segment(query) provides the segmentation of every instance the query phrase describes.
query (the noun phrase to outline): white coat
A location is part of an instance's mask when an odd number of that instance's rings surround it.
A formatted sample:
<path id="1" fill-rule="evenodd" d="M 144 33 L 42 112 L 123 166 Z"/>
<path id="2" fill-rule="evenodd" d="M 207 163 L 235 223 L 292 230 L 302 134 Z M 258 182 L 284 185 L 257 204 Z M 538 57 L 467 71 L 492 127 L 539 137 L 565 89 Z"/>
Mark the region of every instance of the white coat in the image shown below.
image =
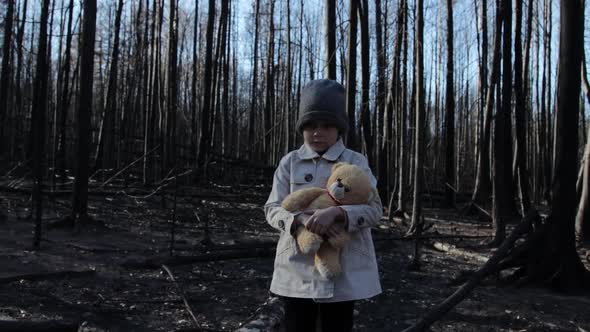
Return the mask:
<path id="1" fill-rule="evenodd" d="M 281 207 L 281 203 L 288 194 L 299 189 L 313 186 L 325 188 L 332 166 L 337 162 L 347 162 L 359 166 L 367 173 L 374 187 L 377 181 L 369 168 L 367 160 L 363 155 L 346 148 L 340 139 L 321 156 L 304 143 L 299 149 L 289 153 L 282 158 L 274 175 L 272 190 L 265 206 L 266 221 L 274 228 L 280 231 L 280 237 L 278 241 L 270 292 L 282 296 L 301 298 L 312 298 L 319 302 L 334 302 L 356 300 L 369 298 L 381 293 L 381 289 L 374 247 L 370 228 L 378 223 L 382 215 L 382 204 L 378 195 L 367 205 L 341 205 L 346 212 L 351 240 L 343 250 L 341 255 L 342 275 L 331 280 L 323 277 L 314 268 L 314 254 L 305 255 L 300 252 L 290 231 L 296 213 L 291 213 Z"/>

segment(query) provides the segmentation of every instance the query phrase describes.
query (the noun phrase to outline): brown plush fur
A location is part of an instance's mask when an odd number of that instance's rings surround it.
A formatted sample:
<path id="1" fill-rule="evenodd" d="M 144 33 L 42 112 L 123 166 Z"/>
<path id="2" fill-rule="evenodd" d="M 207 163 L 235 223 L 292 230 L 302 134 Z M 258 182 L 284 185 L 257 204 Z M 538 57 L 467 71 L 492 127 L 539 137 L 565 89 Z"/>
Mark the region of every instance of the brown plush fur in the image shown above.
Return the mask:
<path id="1" fill-rule="evenodd" d="M 327 190 L 341 203 L 346 205 L 357 204 L 365 204 L 369 202 L 374 192 L 367 175 L 358 166 L 345 163 L 338 163 L 333 166 L 331 175 L 326 184 L 328 190 L 316 187 L 302 189 L 292 193 L 283 200 L 282 206 L 290 212 L 327 208 L 338 205 L 330 196 Z M 315 253 L 315 267 L 321 275 L 327 278 L 333 278 L 341 275 L 340 252 L 350 240 L 350 235 L 346 232 L 344 222 L 339 222 L 332 227 L 339 227 L 338 235 L 325 240 L 322 236 L 309 232 L 302 224 L 295 230 L 295 235 L 299 249 L 305 254 Z"/>

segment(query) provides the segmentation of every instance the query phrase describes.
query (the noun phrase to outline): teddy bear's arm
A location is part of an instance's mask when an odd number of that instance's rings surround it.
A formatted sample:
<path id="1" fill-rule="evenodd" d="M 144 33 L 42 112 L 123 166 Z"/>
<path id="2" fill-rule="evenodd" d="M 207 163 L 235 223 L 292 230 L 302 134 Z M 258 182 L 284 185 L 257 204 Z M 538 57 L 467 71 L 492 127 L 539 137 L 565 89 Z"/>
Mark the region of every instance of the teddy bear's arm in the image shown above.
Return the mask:
<path id="1" fill-rule="evenodd" d="M 284 199 L 282 203 L 282 207 L 291 212 L 300 211 L 304 209 L 310 205 L 310 203 L 325 192 L 325 190 L 321 188 L 315 187 L 311 187 L 298 190 L 290 194 Z"/>

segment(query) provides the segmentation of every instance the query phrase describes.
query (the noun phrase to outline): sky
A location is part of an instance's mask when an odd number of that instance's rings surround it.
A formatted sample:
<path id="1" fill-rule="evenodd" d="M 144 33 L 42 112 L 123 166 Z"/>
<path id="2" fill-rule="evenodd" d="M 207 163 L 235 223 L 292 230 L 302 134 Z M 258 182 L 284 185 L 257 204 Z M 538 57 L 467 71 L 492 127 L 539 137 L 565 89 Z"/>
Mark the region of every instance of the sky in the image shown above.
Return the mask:
<path id="1" fill-rule="evenodd" d="M 455 2 L 454 14 L 455 28 L 455 69 L 458 83 L 468 79 L 472 85 L 477 81 L 477 46 L 475 38 L 475 14 L 473 4 L 482 0 L 462 0 Z M 442 56 L 435 56 L 434 46 L 437 38 L 444 39 L 446 35 L 446 10 L 444 2 L 435 0 L 425 0 L 425 55 L 426 85 L 427 89 L 431 78 L 437 77 L 434 71 L 436 59 L 444 60 L 446 51 L 443 43 Z M 237 47 L 240 69 L 247 76 L 252 67 L 253 36 L 253 0 L 233 0 L 232 4 L 235 17 L 234 34 L 234 43 Z M 323 61 L 323 41 L 324 29 L 322 0 L 304 0 L 305 15 L 312 38 L 317 38 L 319 42 L 314 61 L 316 78 L 322 76 Z M 116 6 L 116 0 L 98 0 L 98 9 L 97 38 L 103 41 L 105 49 L 112 34 L 112 14 Z M 195 0 L 180 0 L 180 6 L 183 10 L 186 23 L 180 28 L 185 30 L 185 57 L 190 58 L 191 45 Z M 552 70 L 555 71 L 558 48 L 559 20 L 559 4 L 557 0 L 552 0 L 553 18 Z M 292 41 L 296 44 L 298 31 L 299 0 L 291 0 L 291 23 L 295 26 L 292 31 Z M 284 11 L 286 0 L 276 0 L 275 5 L 275 26 L 284 26 Z M 337 6 L 343 9 L 339 22 L 345 29 L 348 24 L 347 0 L 337 0 Z M 56 17 L 53 32 L 56 41 L 53 49 L 57 56 L 57 41 L 60 23 L 59 16 L 62 0 L 56 3 Z M 199 0 L 199 13 L 201 25 L 205 26 L 207 11 L 207 0 Z M 28 21 L 39 15 L 39 1 L 29 1 Z M 137 6 L 138 0 L 125 0 L 124 20 L 128 23 L 131 18 L 129 14 L 131 6 Z M 494 2 L 489 0 L 489 39 L 491 44 Z M 399 0 L 389 0 L 389 13 L 395 12 Z M 374 55 L 371 62 L 372 74 L 372 82 L 375 82 L 376 68 Z M 388 18 L 391 32 L 395 27 L 395 17 L 390 14 Z M 391 55 L 394 42 L 392 32 L 387 44 Z M 438 74 L 444 80 L 444 64 Z M 370 12 L 374 11 L 374 1 L 369 1 Z M 590 22 L 587 18 L 585 32 L 589 31 Z M 589 6 L 586 6 L 586 18 L 590 17 Z M 346 48 L 346 37 L 339 46 Z M 75 13 L 79 11 L 79 1 L 75 1 L 76 5 Z M 370 15 L 371 28 L 374 23 L 374 15 Z M 584 43 L 587 49 L 589 40 L 587 36 Z M 375 54 L 374 44 L 370 53 Z M 259 46 L 260 51 L 264 46 Z M 360 73 L 356 76 L 360 79 Z"/>

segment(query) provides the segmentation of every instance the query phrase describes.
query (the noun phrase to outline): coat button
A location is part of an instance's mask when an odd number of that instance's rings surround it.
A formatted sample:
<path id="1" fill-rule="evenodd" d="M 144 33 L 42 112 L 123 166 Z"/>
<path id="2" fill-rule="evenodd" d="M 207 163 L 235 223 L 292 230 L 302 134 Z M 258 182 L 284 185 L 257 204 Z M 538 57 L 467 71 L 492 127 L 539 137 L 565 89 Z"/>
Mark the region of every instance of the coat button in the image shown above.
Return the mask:
<path id="1" fill-rule="evenodd" d="M 311 182 L 313 179 L 313 175 L 311 174 L 306 174 L 304 179 L 305 179 L 306 182 Z"/>
<path id="2" fill-rule="evenodd" d="M 279 220 L 278 223 L 278 227 L 282 230 L 284 230 L 285 224 L 284 226 L 284 222 L 283 220 Z"/>
<path id="3" fill-rule="evenodd" d="M 362 216 L 358 218 L 357 223 L 359 226 L 362 226 L 364 223 L 365 222 L 364 217 L 362 217 Z"/>

